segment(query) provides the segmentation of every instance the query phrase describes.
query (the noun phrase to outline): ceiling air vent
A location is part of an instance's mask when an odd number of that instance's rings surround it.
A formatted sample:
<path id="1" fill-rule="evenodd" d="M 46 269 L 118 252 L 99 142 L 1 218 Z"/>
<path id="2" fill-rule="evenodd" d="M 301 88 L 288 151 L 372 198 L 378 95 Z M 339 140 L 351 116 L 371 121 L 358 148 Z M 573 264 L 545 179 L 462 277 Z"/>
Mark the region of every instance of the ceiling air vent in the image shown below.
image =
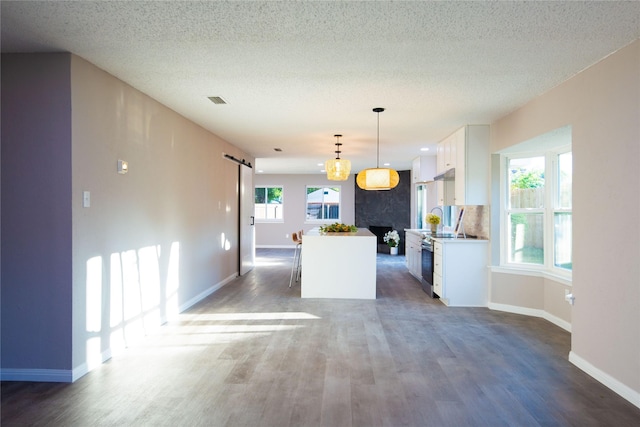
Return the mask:
<path id="1" fill-rule="evenodd" d="M 208 97 L 208 99 L 215 104 L 227 104 L 227 103 L 222 97 L 216 96 L 215 96 Z"/>

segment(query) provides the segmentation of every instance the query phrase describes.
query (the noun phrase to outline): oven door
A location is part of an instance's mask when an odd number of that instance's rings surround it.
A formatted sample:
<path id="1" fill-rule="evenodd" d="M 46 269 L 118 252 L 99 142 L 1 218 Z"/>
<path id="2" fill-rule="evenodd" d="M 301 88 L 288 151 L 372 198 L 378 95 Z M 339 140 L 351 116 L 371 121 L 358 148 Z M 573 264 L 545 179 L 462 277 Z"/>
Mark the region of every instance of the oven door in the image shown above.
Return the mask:
<path id="1" fill-rule="evenodd" d="M 434 261 L 433 246 L 430 244 L 422 244 L 422 276 L 421 285 L 425 293 L 426 293 L 433 298 L 434 297 L 433 290 L 433 273 Z"/>

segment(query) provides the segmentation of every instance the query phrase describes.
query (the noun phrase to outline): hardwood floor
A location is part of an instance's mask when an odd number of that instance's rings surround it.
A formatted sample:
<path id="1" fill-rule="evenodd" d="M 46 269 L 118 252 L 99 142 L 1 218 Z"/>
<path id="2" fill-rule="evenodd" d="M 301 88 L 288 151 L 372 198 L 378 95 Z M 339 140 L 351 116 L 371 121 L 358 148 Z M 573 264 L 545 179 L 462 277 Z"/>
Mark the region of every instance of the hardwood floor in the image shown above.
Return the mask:
<path id="1" fill-rule="evenodd" d="M 640 426 L 640 410 L 567 362 L 571 335 L 545 320 L 479 308 L 449 308 L 425 295 L 404 266 L 404 258 L 378 254 L 378 300 L 300 300 L 300 284 L 288 288 L 292 250 L 258 250 L 256 269 L 223 288 L 140 343 L 72 384 L 2 382 L 1 426 L 461 426 Z"/>

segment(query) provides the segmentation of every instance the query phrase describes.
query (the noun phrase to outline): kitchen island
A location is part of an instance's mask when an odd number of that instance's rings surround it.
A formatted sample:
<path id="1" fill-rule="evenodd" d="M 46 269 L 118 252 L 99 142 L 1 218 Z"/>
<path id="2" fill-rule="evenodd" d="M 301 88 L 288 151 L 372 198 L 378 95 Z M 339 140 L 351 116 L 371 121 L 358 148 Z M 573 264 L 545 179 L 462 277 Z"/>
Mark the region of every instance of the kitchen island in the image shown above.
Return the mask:
<path id="1" fill-rule="evenodd" d="M 319 228 L 314 228 L 302 236 L 302 254 L 301 298 L 376 299 L 376 265 L 377 237 L 367 229 L 360 228 L 355 232 L 341 233 L 337 232 L 321 233 Z"/>

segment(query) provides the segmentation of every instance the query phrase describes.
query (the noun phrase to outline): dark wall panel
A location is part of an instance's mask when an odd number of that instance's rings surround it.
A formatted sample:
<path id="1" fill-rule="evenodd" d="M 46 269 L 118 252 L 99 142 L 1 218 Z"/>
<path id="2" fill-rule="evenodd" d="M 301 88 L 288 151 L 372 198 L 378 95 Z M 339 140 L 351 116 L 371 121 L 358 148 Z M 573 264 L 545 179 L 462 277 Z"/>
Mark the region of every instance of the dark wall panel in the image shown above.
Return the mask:
<path id="1" fill-rule="evenodd" d="M 401 238 L 399 249 L 399 254 L 404 254 L 404 228 L 410 228 L 410 217 L 411 175 L 410 171 L 398 171 L 400 178 L 400 182 L 396 188 L 386 191 L 369 191 L 363 190 L 356 186 L 355 197 L 355 221 L 357 227 L 366 228 L 373 226 L 391 227 L 393 229 L 397 230 Z"/>

